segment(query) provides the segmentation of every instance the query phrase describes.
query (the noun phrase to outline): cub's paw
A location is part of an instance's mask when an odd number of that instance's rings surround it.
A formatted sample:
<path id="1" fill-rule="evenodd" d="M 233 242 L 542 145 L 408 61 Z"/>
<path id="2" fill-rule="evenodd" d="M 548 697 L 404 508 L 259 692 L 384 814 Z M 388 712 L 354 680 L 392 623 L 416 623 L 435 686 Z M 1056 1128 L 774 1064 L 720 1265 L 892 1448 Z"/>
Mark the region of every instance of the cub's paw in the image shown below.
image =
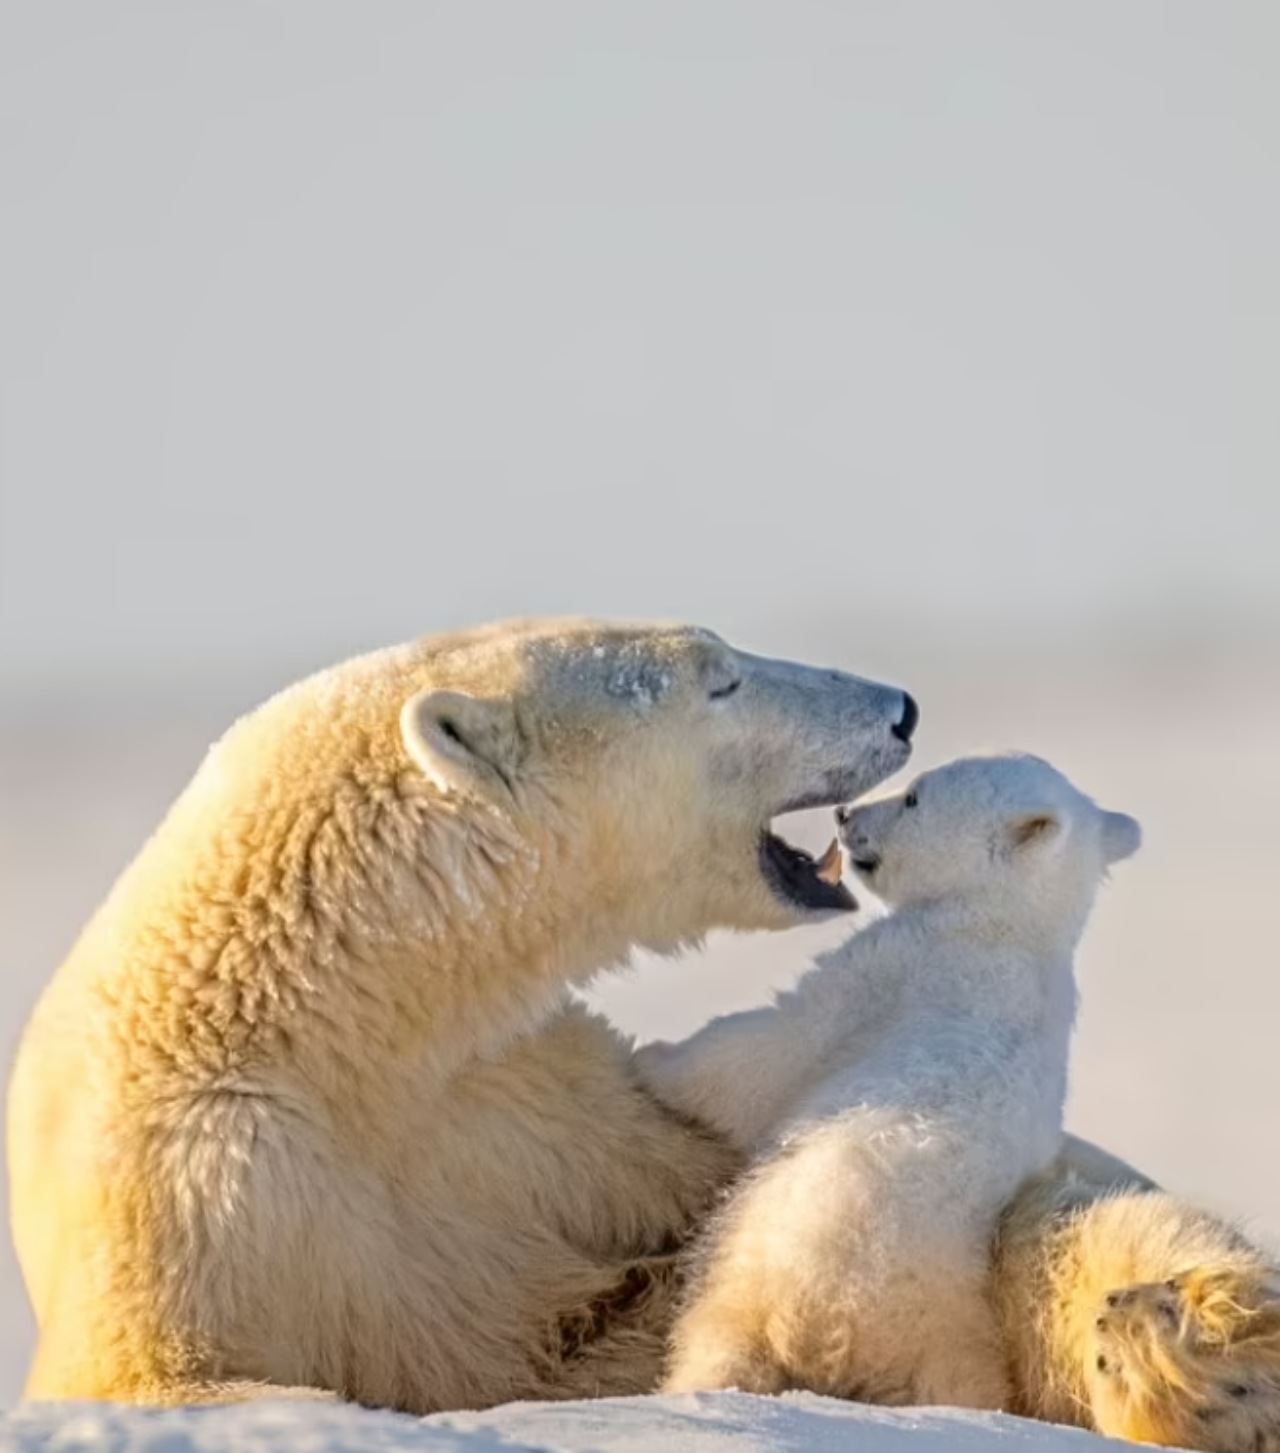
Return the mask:
<path id="1" fill-rule="evenodd" d="M 632 1067 L 644 1087 L 666 1105 L 685 1114 L 698 1115 L 703 1108 L 704 1090 L 698 1068 L 698 1059 L 685 1045 L 656 1040 L 637 1048 L 632 1055 Z"/>
<path id="2" fill-rule="evenodd" d="M 1216 1268 L 1198 1268 L 1163 1282 L 1130 1286 L 1110 1292 L 1098 1308 L 1090 1334 L 1084 1371 L 1095 1425 L 1100 1432 L 1129 1439 L 1220 1453 L 1280 1453 L 1280 1286 L 1271 1275 Z"/>

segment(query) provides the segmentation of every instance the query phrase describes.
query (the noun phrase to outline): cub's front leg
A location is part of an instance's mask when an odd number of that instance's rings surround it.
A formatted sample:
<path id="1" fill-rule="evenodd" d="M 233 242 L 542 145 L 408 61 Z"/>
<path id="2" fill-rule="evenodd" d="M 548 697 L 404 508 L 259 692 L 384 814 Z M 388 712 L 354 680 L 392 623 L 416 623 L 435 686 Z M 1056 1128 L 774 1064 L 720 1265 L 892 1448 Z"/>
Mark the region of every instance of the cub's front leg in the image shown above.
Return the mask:
<path id="1" fill-rule="evenodd" d="M 686 1040 L 675 1044 L 658 1040 L 635 1050 L 632 1062 L 643 1084 L 664 1103 L 719 1130 L 739 1150 L 750 1153 L 777 1126 L 784 1112 L 812 1070 L 811 1057 L 805 1053 L 787 1016 L 776 1005 L 717 1018 Z"/>

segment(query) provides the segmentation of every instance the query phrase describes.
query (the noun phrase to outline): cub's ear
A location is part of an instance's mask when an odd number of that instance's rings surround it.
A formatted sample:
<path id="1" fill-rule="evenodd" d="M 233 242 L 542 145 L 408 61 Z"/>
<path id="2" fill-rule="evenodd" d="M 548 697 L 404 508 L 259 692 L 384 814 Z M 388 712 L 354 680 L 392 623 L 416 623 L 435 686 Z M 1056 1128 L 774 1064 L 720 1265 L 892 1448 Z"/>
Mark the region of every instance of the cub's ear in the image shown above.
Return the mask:
<path id="1" fill-rule="evenodd" d="M 1051 811 L 1044 810 L 1015 818 L 1005 826 L 1005 846 L 1008 853 L 1013 854 L 1056 845 L 1064 833 L 1064 827 L 1060 819 Z"/>
<path id="2" fill-rule="evenodd" d="M 519 739 L 512 708 L 507 702 L 479 699 L 462 693 L 445 690 L 427 690 L 406 701 L 400 716 L 401 739 L 411 759 L 440 790 L 511 796 L 519 757 Z"/>
<path id="3" fill-rule="evenodd" d="M 1134 818 L 1122 813 L 1103 811 L 1103 844 L 1106 861 L 1110 864 L 1126 859 L 1138 851 L 1142 841 L 1141 825 Z"/>

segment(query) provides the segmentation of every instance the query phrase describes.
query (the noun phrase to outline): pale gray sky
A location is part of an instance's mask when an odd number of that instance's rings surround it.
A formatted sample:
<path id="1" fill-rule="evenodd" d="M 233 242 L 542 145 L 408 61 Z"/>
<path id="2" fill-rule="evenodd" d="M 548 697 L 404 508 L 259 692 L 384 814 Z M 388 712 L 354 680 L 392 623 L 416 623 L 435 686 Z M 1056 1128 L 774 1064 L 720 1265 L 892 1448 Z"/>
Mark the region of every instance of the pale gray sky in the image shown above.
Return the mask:
<path id="1" fill-rule="evenodd" d="M 1181 1189 L 1280 1229 L 1280 1188 L 1267 1155 L 1275 1094 L 1274 849 L 1280 697 L 1268 653 L 1227 658 L 1242 633 L 1280 644 L 1280 6 L 1277 0 L 486 0 L 250 0 L 0 0 L 0 1059 L 83 921 L 230 716 L 299 672 L 366 646 L 505 613 L 557 610 L 699 619 L 752 648 L 826 660 L 908 685 L 923 701 L 921 764 L 985 743 L 1043 751 L 1109 804 L 1140 816 L 1150 841 L 1107 894 L 1085 947 L 1071 1122 Z M 811 948 L 793 935 L 728 943 L 599 989 L 624 1025 L 669 1034 L 789 980 Z M 17 1396 L 31 1327 L 7 1240 L 0 1238 L 0 1404 Z M 1014 639 L 1041 659 L 982 667 L 986 643 Z M 1136 670 L 1100 658 L 1118 637 L 1138 641 Z"/>
<path id="2" fill-rule="evenodd" d="M 784 615 L 937 628 L 1216 616 L 1280 621 L 1280 7 L 1268 0 L 879 0 L 642 0 L 367 4 L 0 0 L 0 654 L 11 691 L 109 670 L 185 672 L 266 657 L 332 659 L 354 648 L 478 618 L 542 610 L 694 617 L 753 638 Z"/>

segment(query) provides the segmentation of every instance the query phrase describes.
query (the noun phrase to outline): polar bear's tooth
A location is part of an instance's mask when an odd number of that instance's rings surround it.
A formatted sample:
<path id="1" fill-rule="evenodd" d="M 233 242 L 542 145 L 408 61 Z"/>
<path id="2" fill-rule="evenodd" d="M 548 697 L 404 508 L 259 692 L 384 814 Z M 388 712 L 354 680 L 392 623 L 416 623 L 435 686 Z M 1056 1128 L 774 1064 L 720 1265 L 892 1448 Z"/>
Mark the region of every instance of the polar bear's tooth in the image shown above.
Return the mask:
<path id="1" fill-rule="evenodd" d="M 837 884 L 842 880 L 843 862 L 838 840 L 834 837 L 828 848 L 814 866 L 814 872 L 820 880 L 829 884 Z"/>

